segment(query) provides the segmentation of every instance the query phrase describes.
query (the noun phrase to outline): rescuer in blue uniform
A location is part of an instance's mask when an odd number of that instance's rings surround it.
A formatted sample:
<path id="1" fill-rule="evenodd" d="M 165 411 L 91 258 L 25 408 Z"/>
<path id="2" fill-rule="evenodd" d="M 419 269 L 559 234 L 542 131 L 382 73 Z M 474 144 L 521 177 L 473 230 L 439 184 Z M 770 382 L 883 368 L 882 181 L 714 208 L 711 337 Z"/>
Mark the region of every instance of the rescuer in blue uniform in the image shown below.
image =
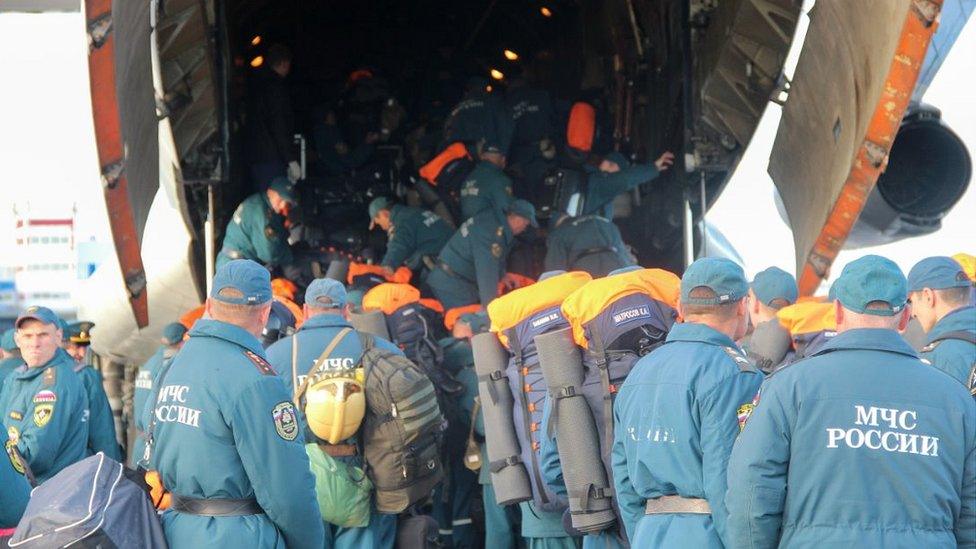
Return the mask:
<path id="1" fill-rule="evenodd" d="M 620 153 L 614 152 L 607 155 L 596 169 L 586 164 L 587 182 L 585 199 L 581 216 L 594 214 L 613 220 L 613 201 L 618 195 L 636 188 L 642 184 L 654 180 L 672 165 L 675 156 L 670 152 L 665 152 L 652 164 L 632 164 Z"/>
<path id="2" fill-rule="evenodd" d="M 504 213 L 513 200 L 512 180 L 504 173 L 506 162 L 505 155 L 496 149 L 482 150 L 479 156 L 480 160 L 469 174 L 461 186 L 459 193 L 459 199 L 462 222 L 473 217 L 477 214 L 487 210 L 493 210 L 500 213 Z"/>
<path id="3" fill-rule="evenodd" d="M 29 307 L 16 321 L 16 340 L 26 364 L 8 377 L 0 394 L 0 411 L 7 436 L 5 447 L 8 455 L 18 452 L 23 457 L 38 483 L 45 481 L 66 467 L 88 456 L 88 423 L 85 418 L 88 405 L 85 389 L 80 378 L 74 372 L 74 360 L 60 347 L 62 337 L 61 320 L 52 310 L 42 307 Z"/>
<path id="4" fill-rule="evenodd" d="M 624 267 L 635 265 L 636 261 L 625 244 L 617 227 L 612 221 L 596 215 L 591 215 L 574 218 L 563 214 L 548 234 L 546 244 L 547 251 L 544 262 L 545 271 L 562 270 L 568 271 L 579 270 L 587 272 L 595 277 L 605 276 L 611 271 Z"/>
<path id="5" fill-rule="evenodd" d="M 924 364 L 898 333 L 910 320 L 905 277 L 892 261 L 870 254 L 848 264 L 833 286 L 838 334 L 811 357 L 782 368 L 768 378 L 730 458 L 728 472 L 729 546 L 754 548 L 795 547 L 976 547 L 976 405 L 965 389 L 953 378 Z"/>
<path id="6" fill-rule="evenodd" d="M 129 458 L 130 466 L 134 468 L 142 457 L 145 447 L 145 437 L 144 433 L 148 423 L 146 415 L 146 404 L 152 392 L 153 381 L 160 369 L 171 362 L 182 345 L 186 329 L 182 324 L 175 322 L 164 327 L 160 347 L 147 362 L 139 366 L 134 383 L 133 404 L 133 414 L 137 432 Z"/>
<path id="7" fill-rule="evenodd" d="M 726 259 L 702 258 L 689 265 L 682 278 L 678 311 L 685 321 L 673 326 L 662 346 L 638 361 L 622 386 L 614 406 L 616 427 L 612 455 L 615 491 L 622 518 L 633 547 L 722 547 L 727 538 L 727 513 L 725 502 L 727 460 L 740 429 L 736 412 L 753 401 L 764 376 L 754 368 L 734 342 L 745 334 L 749 317 L 747 302 L 748 285 L 741 267 Z"/>
<path id="8" fill-rule="evenodd" d="M 279 340 L 267 349 L 268 358 L 286 387 L 289 398 L 293 398 L 295 388 L 302 384 L 312 366 L 341 330 L 352 327 L 343 316 L 348 312 L 345 288 L 340 282 L 322 277 L 312 282 L 307 289 L 303 308 L 306 320 L 299 331 L 292 336 Z M 325 547 L 329 549 L 352 549 L 362 547 L 381 549 L 393 549 L 396 532 L 396 516 L 378 513 L 374 510 L 371 514 L 368 526 L 363 528 L 347 528 L 325 523 Z M 330 445 L 316 439 L 309 429 L 305 429 L 308 440 L 317 440 L 320 448 L 338 461 L 362 468 L 362 455 L 354 438 L 342 444 Z M 338 368 L 355 366 L 363 352 L 361 341 L 353 334 L 342 339 L 327 359 Z M 377 348 L 402 355 L 402 351 L 392 343 L 376 336 L 373 341 Z M 293 347 L 297 342 L 298 348 L 293 360 Z"/>
<path id="9" fill-rule="evenodd" d="M 749 294 L 749 307 L 751 324 L 754 328 L 766 322 L 780 324 L 776 313 L 781 309 L 795 303 L 798 297 L 798 287 L 794 276 L 776 267 L 770 267 L 757 273 L 750 285 Z M 781 364 L 791 360 L 792 356 L 789 352 L 784 358 L 774 364 L 769 358 L 764 356 L 752 352 L 751 345 L 753 330 L 738 342 L 740 346 L 762 371 L 768 373 L 774 370 Z M 790 337 L 785 329 L 772 327 L 783 331 L 785 337 Z"/>
<path id="10" fill-rule="evenodd" d="M 226 228 L 222 248 L 216 258 L 217 269 L 234 259 L 249 259 L 260 263 L 269 268 L 288 266 L 292 261 L 292 253 L 288 243 L 288 232 L 284 225 L 289 209 L 297 203 L 289 182 L 286 178 L 280 177 L 275 179 L 267 190 L 249 196 L 238 206 Z"/>
<path id="11" fill-rule="evenodd" d="M 423 271 L 428 261 L 432 264 L 453 233 L 452 227 L 433 212 L 403 205 L 393 204 L 386 197 L 378 197 L 369 204 L 369 214 L 372 224 L 387 232 L 388 238 L 385 255 L 379 264 L 387 269 L 390 277 L 399 266 L 405 266 L 415 272 Z"/>
<path id="12" fill-rule="evenodd" d="M 482 150 L 493 149 L 506 156 L 511 143 L 514 127 L 512 114 L 500 98 L 488 91 L 488 81 L 482 77 L 472 77 L 468 81 L 464 98 L 453 108 L 444 124 L 444 145 L 459 141 L 465 144 L 472 156 L 477 156 Z"/>
<path id="13" fill-rule="evenodd" d="M 9 328 L 0 338 L 0 351 L 2 351 L 0 361 L 0 390 L 2 390 L 4 381 L 15 369 L 23 364 L 19 348 L 17 347 L 14 336 L 15 332 L 15 328 Z"/>
<path id="14" fill-rule="evenodd" d="M 146 434 L 151 456 L 148 468 L 159 472 L 163 484 L 172 492 L 172 507 L 162 516 L 164 532 L 170 547 L 201 547 L 322 548 L 323 529 L 314 491 L 314 483 L 297 413 L 280 378 L 267 361 L 258 338 L 270 313 L 272 298 L 269 271 L 250 260 L 233 260 L 218 268 L 206 306 L 207 317 L 195 322 L 187 342 L 170 365 L 156 380 L 151 399 L 153 410 Z"/>
<path id="15" fill-rule="evenodd" d="M 525 231 L 529 225 L 537 227 L 534 206 L 523 200 L 516 200 L 509 205 L 505 216 L 493 210 L 483 212 L 462 224 L 444 247 L 438 257 L 438 268 L 432 271 L 426 281 L 438 300 L 448 309 L 479 303 L 484 307 L 498 295 L 498 282 L 507 282 L 505 270 L 506 261 L 515 237 Z"/>
<path id="16" fill-rule="evenodd" d="M 88 447 L 91 454 L 102 452 L 107 456 L 117 461 L 122 461 L 122 453 L 116 435 L 114 415 L 104 388 L 102 375 L 90 363 L 89 349 L 91 342 L 90 333 L 95 324 L 86 320 L 65 325 L 64 334 L 64 349 L 75 361 L 74 370 L 82 380 L 87 394 L 89 406 L 88 419 Z"/>
<path id="17" fill-rule="evenodd" d="M 938 256 L 924 259 L 914 266 L 908 276 L 908 288 L 913 316 L 918 320 L 927 335 L 926 346 L 921 349 L 921 357 L 929 361 L 932 365 L 953 377 L 972 390 L 976 384 L 976 309 L 970 302 L 971 282 L 960 264 L 951 258 Z"/>

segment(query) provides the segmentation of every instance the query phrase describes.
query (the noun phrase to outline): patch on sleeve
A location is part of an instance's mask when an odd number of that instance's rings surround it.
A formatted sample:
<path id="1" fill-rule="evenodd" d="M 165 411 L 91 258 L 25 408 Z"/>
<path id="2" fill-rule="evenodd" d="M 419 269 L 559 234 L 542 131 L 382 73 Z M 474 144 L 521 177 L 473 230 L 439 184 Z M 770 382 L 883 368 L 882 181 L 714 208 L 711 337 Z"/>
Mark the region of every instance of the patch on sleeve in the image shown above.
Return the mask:
<path id="1" fill-rule="evenodd" d="M 491 248 L 491 252 L 492 256 L 496 258 L 500 258 L 502 254 L 502 250 L 501 246 L 497 243 L 492 243 Z"/>
<path id="2" fill-rule="evenodd" d="M 11 426 L 7 428 L 8 439 L 15 444 L 19 442 L 19 431 L 15 426 Z"/>
<path id="3" fill-rule="evenodd" d="M 46 404 L 36 404 L 33 413 L 33 423 L 39 428 L 45 427 L 50 421 L 53 416 L 54 408 L 54 403 L 48 403 Z"/>
<path id="4" fill-rule="evenodd" d="M 56 370 L 54 367 L 50 367 L 45 370 L 43 375 L 42 382 L 43 386 L 47 387 L 51 387 L 55 385 L 56 381 Z"/>
<path id="5" fill-rule="evenodd" d="M 276 433 L 283 439 L 287 441 L 294 441 L 297 437 L 299 430 L 296 413 L 294 406 L 291 402 L 285 401 L 278 404 L 273 408 L 272 412 Z"/>
<path id="6" fill-rule="evenodd" d="M 737 411 L 737 417 L 740 433 L 744 428 L 755 407 L 753 403 L 748 403 L 740 406 Z"/>
<path id="7" fill-rule="evenodd" d="M 22 420 L 23 416 L 21 412 L 17 411 L 10 411 L 9 416 L 12 420 L 18 421 Z"/>
<path id="8" fill-rule="evenodd" d="M 277 373 L 271 365 L 264 358 L 249 350 L 245 350 L 244 353 L 247 358 L 252 362 L 263 375 L 277 375 Z"/>
<path id="9" fill-rule="evenodd" d="M 16 442 L 12 440 L 8 440 L 5 444 L 5 450 L 14 469 L 17 473 L 22 475 L 25 474 L 25 467 L 19 456 L 15 451 L 16 447 Z"/>

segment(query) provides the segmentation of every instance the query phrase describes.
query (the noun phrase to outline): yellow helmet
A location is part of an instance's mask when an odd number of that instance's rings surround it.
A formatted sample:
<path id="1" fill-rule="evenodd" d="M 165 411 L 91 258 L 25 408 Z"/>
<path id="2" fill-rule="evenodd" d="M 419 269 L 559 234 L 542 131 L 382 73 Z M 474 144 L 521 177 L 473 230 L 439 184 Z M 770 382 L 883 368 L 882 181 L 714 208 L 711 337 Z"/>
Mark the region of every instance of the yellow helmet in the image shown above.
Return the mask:
<path id="1" fill-rule="evenodd" d="M 354 378 L 340 376 L 321 379 L 311 384 L 305 395 L 305 413 L 310 428 L 315 435 L 331 444 L 336 444 L 354 435 L 359 428 L 365 415 L 366 405 L 362 382 Z"/>

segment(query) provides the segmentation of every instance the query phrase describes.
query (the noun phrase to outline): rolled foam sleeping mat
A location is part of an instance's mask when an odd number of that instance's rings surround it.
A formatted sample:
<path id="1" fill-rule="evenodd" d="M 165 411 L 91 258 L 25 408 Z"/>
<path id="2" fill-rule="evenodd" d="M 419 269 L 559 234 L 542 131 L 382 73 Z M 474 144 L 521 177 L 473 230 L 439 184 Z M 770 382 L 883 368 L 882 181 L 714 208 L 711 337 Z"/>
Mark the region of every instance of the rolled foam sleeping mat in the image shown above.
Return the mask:
<path id="1" fill-rule="evenodd" d="M 514 426 L 513 415 L 514 400 L 505 372 L 510 357 L 499 341 L 496 334 L 488 332 L 475 335 L 471 341 L 479 387 L 479 392 L 486 436 L 488 463 L 482 465 L 489 467 L 496 500 L 499 505 L 508 505 L 531 500 L 532 494 L 528 473 L 521 459 L 520 447 Z"/>
<path id="2" fill-rule="evenodd" d="M 341 259 L 337 259 L 331 261 L 325 274 L 325 278 L 336 280 L 345 284 L 349 269 L 350 264 L 348 260 Z"/>
<path id="3" fill-rule="evenodd" d="M 584 370 L 579 349 L 573 340 L 570 327 L 535 336 L 535 342 L 543 374 L 553 399 L 551 419 L 555 424 L 560 462 L 568 494 L 569 508 L 573 527 L 581 532 L 594 533 L 608 529 L 616 522 L 610 486 L 600 453 L 600 441 L 593 414 L 583 393 Z"/>
<path id="4" fill-rule="evenodd" d="M 776 319 L 758 324 L 755 328 L 749 342 L 748 355 L 755 363 L 757 367 L 765 372 L 769 372 L 783 361 L 792 341 L 789 333 Z"/>
<path id="5" fill-rule="evenodd" d="M 385 315 L 380 311 L 373 311 L 365 312 L 359 311 L 349 312 L 348 320 L 351 326 L 358 331 L 368 333 L 390 341 L 389 332 L 386 323 Z"/>

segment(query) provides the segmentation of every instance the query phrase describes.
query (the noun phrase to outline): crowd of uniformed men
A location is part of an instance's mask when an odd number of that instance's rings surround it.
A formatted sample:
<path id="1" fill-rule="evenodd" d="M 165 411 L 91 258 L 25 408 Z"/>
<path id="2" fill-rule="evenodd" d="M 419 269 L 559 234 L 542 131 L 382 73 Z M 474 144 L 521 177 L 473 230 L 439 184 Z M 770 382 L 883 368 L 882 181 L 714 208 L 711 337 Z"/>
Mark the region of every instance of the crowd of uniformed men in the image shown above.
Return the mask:
<path id="1" fill-rule="evenodd" d="M 364 215 L 389 238 L 378 265 L 352 265 L 342 280 L 319 278 L 308 284 L 302 300 L 290 282 L 271 278 L 291 261 L 286 226 L 300 172 L 290 146 L 291 118 L 280 87 L 291 66 L 286 50 L 271 51 L 261 99 L 271 106 L 252 115 L 273 117 L 253 127 L 252 175 L 260 190 L 241 204 L 227 227 L 210 296 L 199 312 L 165 328 L 160 348 L 137 373 L 133 409 L 139 437 L 127 452 L 129 465 L 155 472 L 170 498 L 161 522 L 171 547 L 423 547 L 403 526 L 421 515 L 434 516 L 437 542 L 454 547 L 976 547 L 976 258 L 965 255 L 923 258 L 906 275 L 889 259 L 868 255 L 848 264 L 824 297 L 799 297 L 794 276 L 772 267 L 747 280 L 741 267 L 725 259 L 699 258 L 678 278 L 664 271 L 637 266 L 611 219 L 614 196 L 653 179 L 673 161 L 667 152 L 652 165 L 631 164 L 618 153 L 588 162 L 594 137 L 571 114 L 565 142 L 555 131 L 557 117 L 545 92 L 518 81 L 503 98 L 475 81 L 444 123 L 442 150 L 457 142 L 476 163 L 459 186 L 454 220 L 383 196 L 373 199 Z M 92 323 L 65 324 L 48 308 L 30 307 L 3 336 L 0 393 L 7 457 L 0 465 L 0 529 L 16 527 L 31 488 L 97 451 L 122 461 L 112 410 L 87 353 Z M 390 412 L 367 409 L 363 365 L 367 343 L 386 355 L 425 360 L 408 336 L 391 328 L 388 340 L 353 330 L 352 317 L 373 309 L 391 319 L 408 304 L 443 325 L 424 325 L 437 356 L 428 370 L 443 418 L 443 481 L 403 513 L 380 512 L 377 496 L 390 480 L 367 475 L 372 468 L 360 425 L 397 419 L 397 401 Z M 543 276 L 537 282 L 509 272 L 505 264 L 517 235 L 539 225 L 535 187 L 548 169 L 574 158 L 585 179 L 571 213 L 550 214 Z M 320 133 L 321 161 L 337 172 L 365 161 L 382 130 L 350 148 L 330 112 Z M 565 328 L 585 369 L 578 386 L 545 374 L 552 348 L 530 340 Z M 479 376 L 471 340 L 487 332 L 503 348 L 513 367 Z M 580 409 L 566 403 L 586 392 L 596 448 L 567 447 L 584 436 L 566 429 Z M 515 402 L 515 426 L 487 422 L 499 379 Z M 510 498 L 511 485 L 494 485 L 507 471 L 522 467 L 531 478 L 522 497 Z M 283 303 L 291 313 L 291 326 L 269 342 L 269 319 Z M 597 475 L 580 485 L 577 455 L 595 451 Z M 609 501 L 610 519 L 597 527 L 586 521 L 600 501 Z M 515 432 L 516 455 L 500 455 L 500 431 Z M 781 352 L 769 352 L 774 337 L 786 337 Z M 584 121 L 593 107 L 578 103 Z M 403 479 L 416 473 L 404 462 Z"/>

